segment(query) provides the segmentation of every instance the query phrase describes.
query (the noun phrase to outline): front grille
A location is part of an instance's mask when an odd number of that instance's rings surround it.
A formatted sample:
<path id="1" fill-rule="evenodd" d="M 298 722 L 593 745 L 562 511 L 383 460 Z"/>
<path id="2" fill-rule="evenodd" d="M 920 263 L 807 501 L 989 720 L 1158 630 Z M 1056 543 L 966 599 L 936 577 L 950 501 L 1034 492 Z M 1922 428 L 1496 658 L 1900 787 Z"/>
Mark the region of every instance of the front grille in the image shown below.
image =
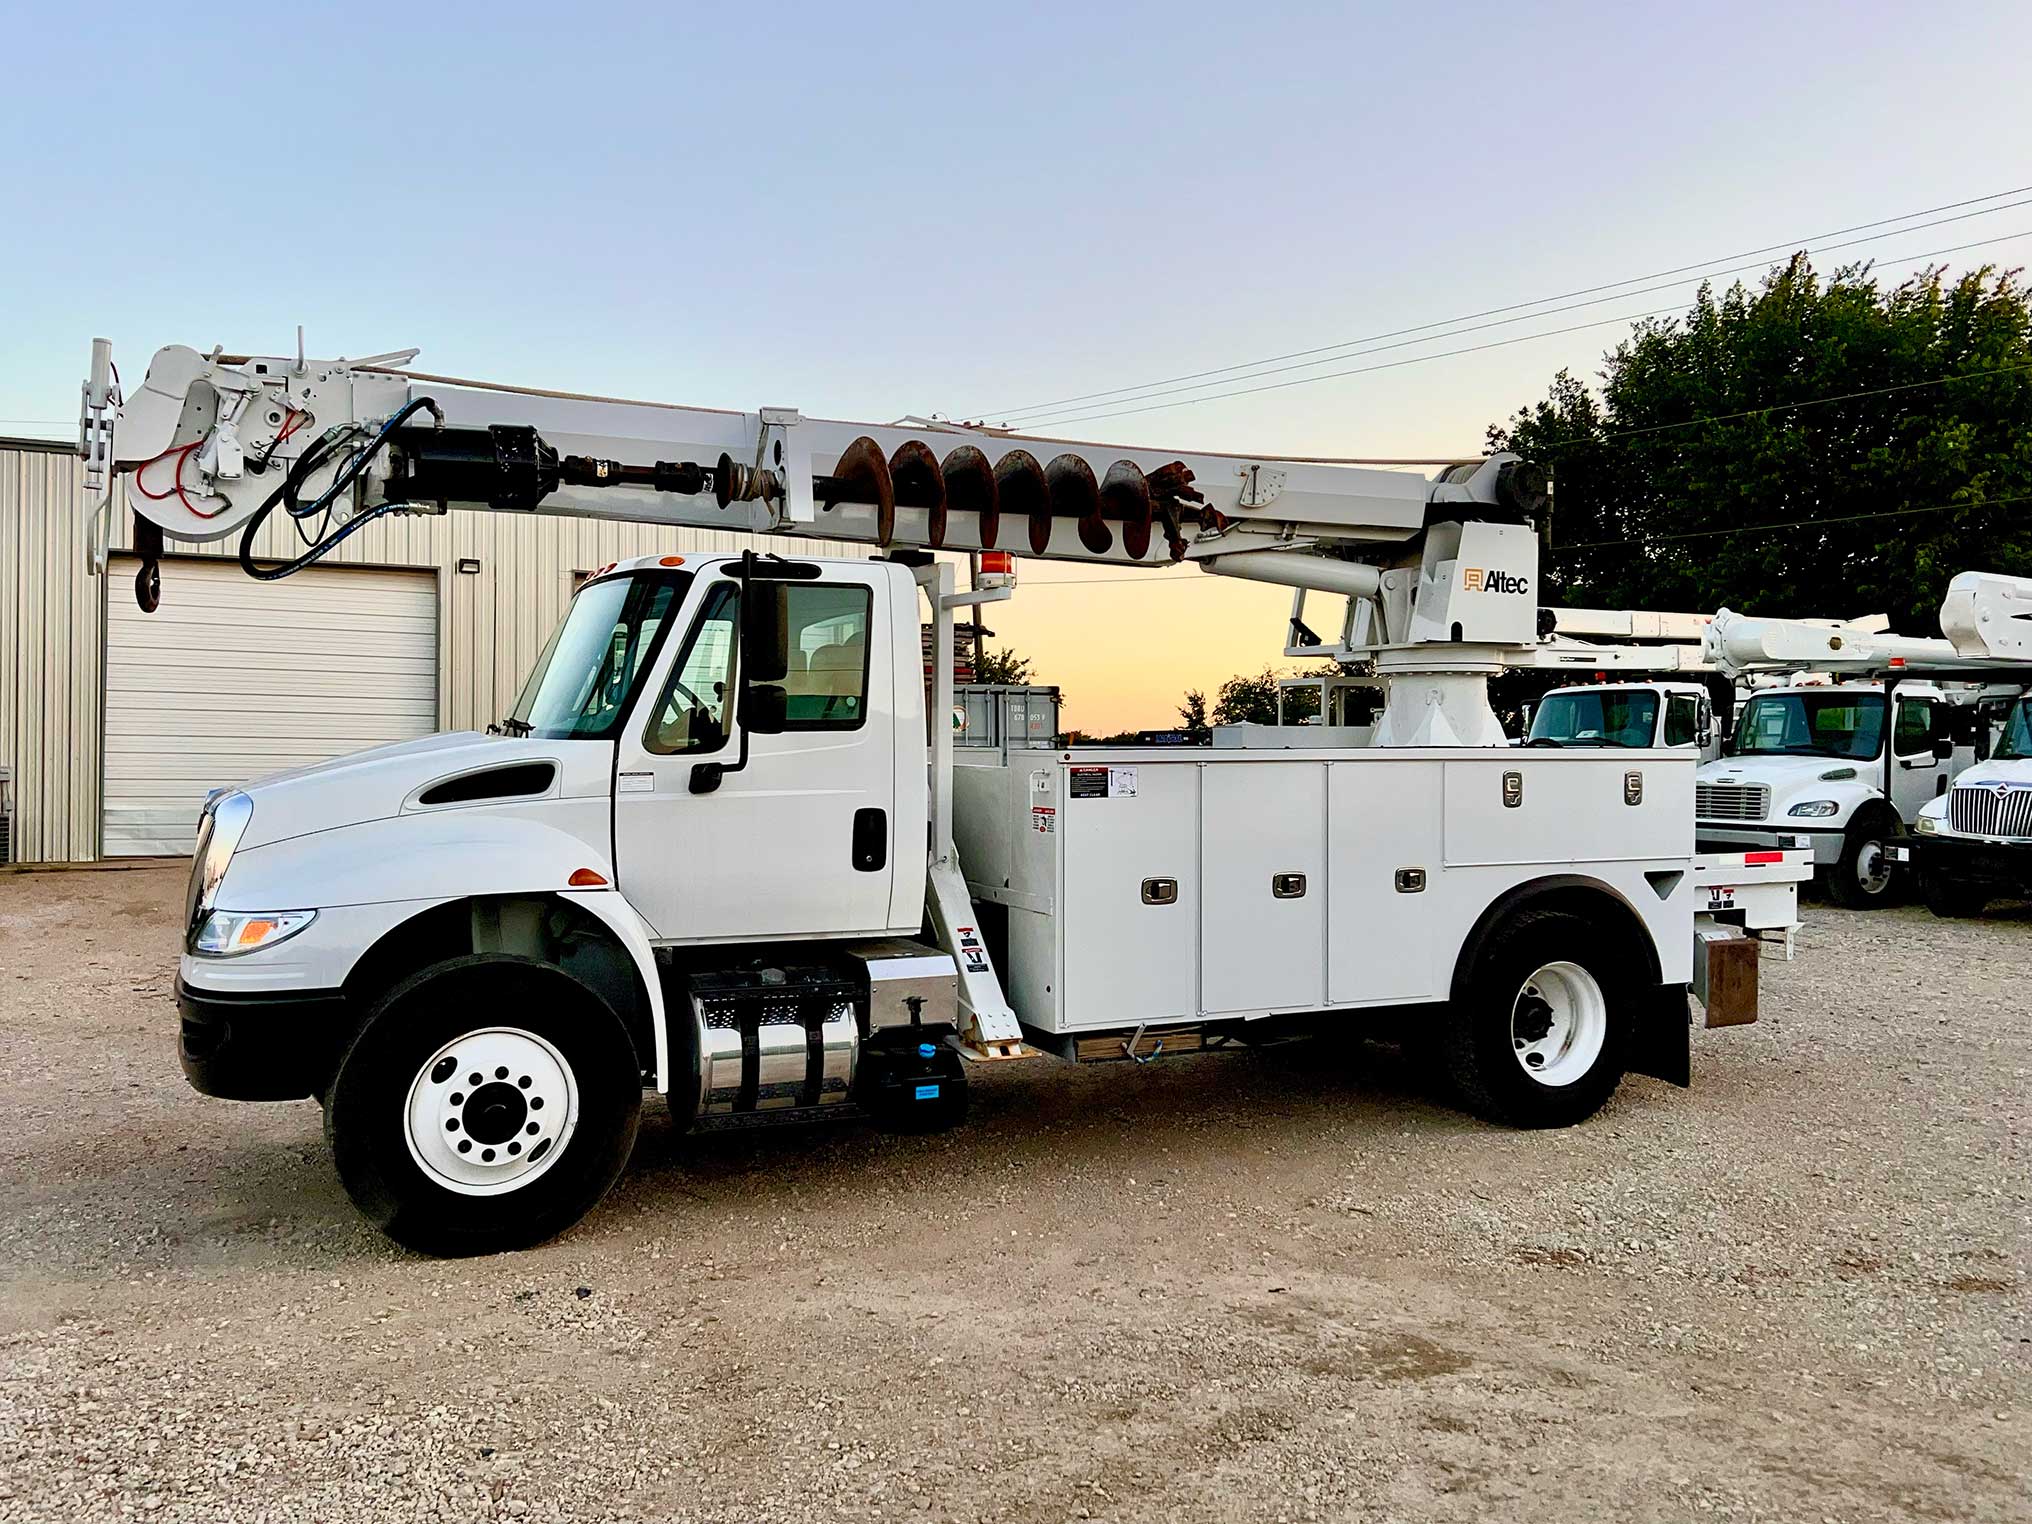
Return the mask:
<path id="1" fill-rule="evenodd" d="M 1696 783 L 1696 817 L 1707 820 L 1762 821 L 1768 813 L 1770 791 L 1768 785 L 1750 785 L 1723 783 Z"/>
<path id="2" fill-rule="evenodd" d="M 2032 837 L 2032 788 L 2016 787 L 2001 789 L 1992 783 L 1955 787 L 1950 794 L 1949 823 L 1957 833 L 1996 837 Z"/>

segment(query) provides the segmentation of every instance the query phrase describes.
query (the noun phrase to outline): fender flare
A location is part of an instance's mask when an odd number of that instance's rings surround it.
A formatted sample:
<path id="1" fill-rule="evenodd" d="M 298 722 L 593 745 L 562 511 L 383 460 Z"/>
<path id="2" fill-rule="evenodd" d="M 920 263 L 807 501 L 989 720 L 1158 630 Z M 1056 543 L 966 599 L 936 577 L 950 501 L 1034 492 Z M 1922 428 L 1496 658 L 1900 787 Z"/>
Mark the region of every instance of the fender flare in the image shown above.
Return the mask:
<path id="1" fill-rule="evenodd" d="M 635 965 L 649 1012 L 654 1042 L 654 1071 L 657 1091 L 667 1095 L 671 1089 L 669 1030 L 663 993 L 647 925 L 617 889 L 581 890 L 564 892 L 557 897 L 582 907 L 608 927 Z"/>

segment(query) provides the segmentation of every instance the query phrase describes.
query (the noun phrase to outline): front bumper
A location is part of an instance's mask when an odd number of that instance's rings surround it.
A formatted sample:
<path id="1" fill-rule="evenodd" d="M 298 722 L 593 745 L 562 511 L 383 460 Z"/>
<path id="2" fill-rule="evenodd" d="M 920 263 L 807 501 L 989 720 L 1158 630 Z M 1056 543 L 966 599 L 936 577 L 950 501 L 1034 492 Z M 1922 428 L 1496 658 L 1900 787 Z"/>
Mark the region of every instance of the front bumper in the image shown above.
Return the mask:
<path id="1" fill-rule="evenodd" d="M 1844 841 L 1844 832 L 1840 829 L 1813 828 L 1802 824 L 1755 826 L 1696 821 L 1696 835 L 1699 851 L 1745 850 L 1783 850 L 1793 848 L 1812 847 L 1816 866 L 1829 866 L 1839 861 Z"/>
<path id="2" fill-rule="evenodd" d="M 318 1095 L 337 1064 L 340 1046 L 350 1028 L 347 1001 L 338 990 L 226 992 L 195 988 L 178 977 L 176 995 L 180 1015 L 179 1060 L 188 1081 L 202 1094 L 234 1100 L 294 1100 Z"/>
<path id="3" fill-rule="evenodd" d="M 1933 871 L 1949 882 L 1983 886 L 2011 896 L 2032 896 L 2032 844 L 2014 845 L 1942 834 L 1914 835 L 1892 849 L 1895 859 L 1912 864 L 1922 876 Z"/>

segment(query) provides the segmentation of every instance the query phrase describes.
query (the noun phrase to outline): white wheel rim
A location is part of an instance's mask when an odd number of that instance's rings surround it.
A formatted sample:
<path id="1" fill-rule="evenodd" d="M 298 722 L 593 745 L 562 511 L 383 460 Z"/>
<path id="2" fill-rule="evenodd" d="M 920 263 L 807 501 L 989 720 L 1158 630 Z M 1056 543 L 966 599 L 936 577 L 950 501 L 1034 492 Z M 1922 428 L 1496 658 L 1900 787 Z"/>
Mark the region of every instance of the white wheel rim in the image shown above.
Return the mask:
<path id="1" fill-rule="evenodd" d="M 1520 1067 L 1535 1082 L 1552 1088 L 1572 1084 L 1590 1071 L 1601 1053 L 1607 1033 L 1607 1002 L 1600 985 L 1590 972 L 1576 963 L 1563 961 L 1542 965 L 1524 981 L 1512 1005 L 1510 1032 L 1513 1054 Z"/>
<path id="2" fill-rule="evenodd" d="M 1856 858 L 1856 877 L 1858 886 L 1863 892 L 1874 895 L 1882 893 L 1889 884 L 1891 865 L 1882 843 L 1872 840 L 1863 845 Z"/>
<path id="3" fill-rule="evenodd" d="M 579 1111 L 578 1087 L 569 1063 L 551 1042 L 524 1029 L 497 1027 L 474 1030 L 444 1045 L 422 1064 L 408 1092 L 404 1132 L 412 1160 L 436 1183 L 457 1194 L 477 1196 L 504 1194 L 527 1186 L 551 1168 L 570 1142 Z"/>

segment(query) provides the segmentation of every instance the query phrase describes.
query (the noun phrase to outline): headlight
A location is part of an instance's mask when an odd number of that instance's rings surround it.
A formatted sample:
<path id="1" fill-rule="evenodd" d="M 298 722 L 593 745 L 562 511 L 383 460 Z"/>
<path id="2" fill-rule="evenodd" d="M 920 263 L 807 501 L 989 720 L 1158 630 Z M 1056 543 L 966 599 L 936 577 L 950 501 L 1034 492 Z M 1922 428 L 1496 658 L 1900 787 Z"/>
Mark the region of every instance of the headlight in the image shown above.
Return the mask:
<path id="1" fill-rule="evenodd" d="M 1940 823 L 1937 817 L 1921 815 L 1915 820 L 1915 831 L 1919 834 L 1938 834 L 1940 827 Z"/>
<path id="2" fill-rule="evenodd" d="M 236 956 L 279 943 L 300 931 L 315 919 L 316 911 L 245 913 L 214 911 L 209 913 L 191 945 L 191 951 L 200 956 L 223 957 Z"/>
<path id="3" fill-rule="evenodd" d="M 201 819 L 188 896 L 186 936 L 194 939 L 216 902 L 218 890 L 232 858 L 251 821 L 253 805 L 247 794 L 235 792 L 208 803 Z"/>
<path id="4" fill-rule="evenodd" d="M 1832 817 L 1838 812 L 1838 803 L 1830 800 L 1815 800 L 1793 805 L 1788 812 L 1789 817 Z"/>

